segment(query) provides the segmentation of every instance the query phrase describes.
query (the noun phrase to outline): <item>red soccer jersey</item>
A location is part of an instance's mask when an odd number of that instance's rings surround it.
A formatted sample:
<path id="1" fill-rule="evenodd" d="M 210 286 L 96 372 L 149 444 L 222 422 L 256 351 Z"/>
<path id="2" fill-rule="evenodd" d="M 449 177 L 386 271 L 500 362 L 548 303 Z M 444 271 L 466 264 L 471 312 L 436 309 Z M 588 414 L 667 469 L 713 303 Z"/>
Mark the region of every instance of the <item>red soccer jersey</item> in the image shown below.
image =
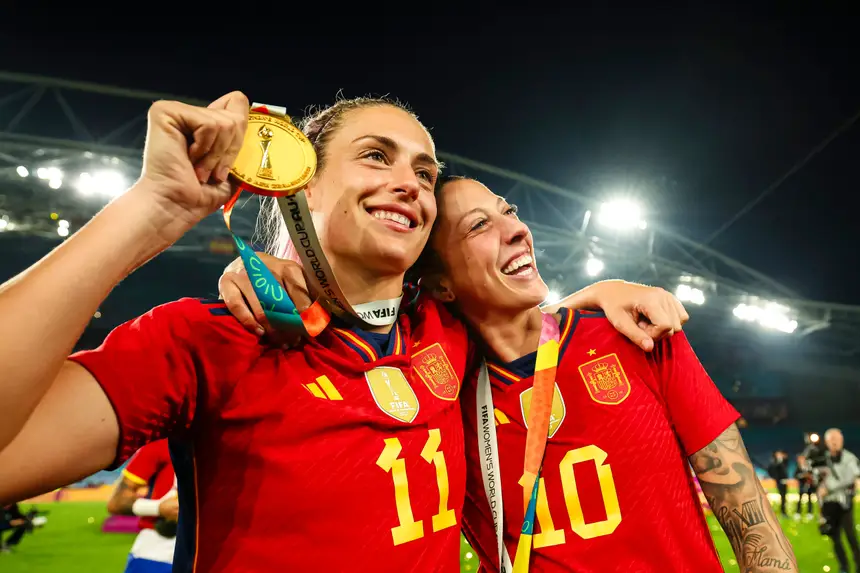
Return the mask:
<path id="1" fill-rule="evenodd" d="M 158 307 L 113 331 L 98 349 L 73 356 L 101 383 L 117 414 L 121 426 L 120 461 L 143 444 L 167 436 L 179 482 L 180 516 L 174 572 L 368 571 L 458 572 L 460 523 L 466 476 L 461 413 L 457 399 L 470 352 L 465 327 L 431 300 L 421 300 L 402 315 L 383 349 L 376 337 L 331 327 L 317 338 L 288 351 L 264 347 L 233 318 L 221 302 L 186 299 Z"/>
<path id="2" fill-rule="evenodd" d="M 723 572 L 692 482 L 687 457 L 707 445 L 738 418 L 738 413 L 723 397 L 703 369 L 683 333 L 658 343 L 653 353 L 645 353 L 619 334 L 600 313 L 563 312 L 561 324 L 561 353 L 537 511 L 530 570 L 545 572 L 608 573 L 616 572 Z M 517 483 L 522 473 L 535 354 L 506 365 L 489 363 L 495 413 L 503 500 L 505 544 L 513 561 L 524 515 L 522 488 Z M 463 527 L 485 566 L 497 571 L 498 549 L 480 468 L 486 453 L 477 433 L 475 379 L 464 387 L 463 403 L 469 477 Z"/>
<path id="3" fill-rule="evenodd" d="M 143 447 L 134 454 L 122 472 L 123 476 L 140 486 L 148 488 L 147 499 L 160 499 L 170 492 L 174 485 L 176 479 L 170 457 L 167 440 L 159 440 Z M 154 527 L 156 519 L 152 517 L 140 517 L 139 522 L 140 529 L 150 529 Z"/>

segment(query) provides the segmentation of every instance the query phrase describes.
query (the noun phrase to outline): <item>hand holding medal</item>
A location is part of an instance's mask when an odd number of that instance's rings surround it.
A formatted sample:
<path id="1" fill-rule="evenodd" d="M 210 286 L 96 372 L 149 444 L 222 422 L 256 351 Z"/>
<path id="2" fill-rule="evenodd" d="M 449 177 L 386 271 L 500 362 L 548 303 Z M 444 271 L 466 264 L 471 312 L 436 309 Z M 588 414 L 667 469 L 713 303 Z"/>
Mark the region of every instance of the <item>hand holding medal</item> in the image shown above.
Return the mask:
<path id="1" fill-rule="evenodd" d="M 329 315 L 317 302 L 300 314 L 284 289 L 252 249 L 232 231 L 230 224 L 232 211 L 243 189 L 255 194 L 278 197 L 294 195 L 310 181 L 316 170 L 316 155 L 311 143 L 293 123 L 284 108 L 255 104 L 251 106 L 247 129 L 242 147 L 230 172 L 231 179 L 239 183 L 239 189 L 224 206 L 223 213 L 226 225 L 230 230 L 256 294 L 271 325 L 276 328 L 297 329 L 303 327 L 312 337 L 322 331 L 329 322 Z"/>

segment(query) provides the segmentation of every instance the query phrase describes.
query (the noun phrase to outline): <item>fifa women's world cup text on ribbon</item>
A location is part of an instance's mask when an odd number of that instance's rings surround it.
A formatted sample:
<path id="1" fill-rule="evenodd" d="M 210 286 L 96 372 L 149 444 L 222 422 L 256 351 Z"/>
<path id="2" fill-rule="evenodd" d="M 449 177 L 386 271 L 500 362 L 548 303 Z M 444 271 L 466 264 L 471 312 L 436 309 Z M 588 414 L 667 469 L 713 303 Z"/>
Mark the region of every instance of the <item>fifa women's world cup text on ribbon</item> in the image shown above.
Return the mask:
<path id="1" fill-rule="evenodd" d="M 527 421 L 527 434 L 522 477 L 519 483 L 523 488 L 525 514 L 513 567 L 504 544 L 503 533 L 503 506 L 497 441 L 494 423 L 494 410 L 491 385 L 485 361 L 481 366 L 477 389 L 477 418 L 479 422 L 478 435 L 479 445 L 486 456 L 486 462 L 481 466 L 485 491 L 490 507 L 496 532 L 500 562 L 500 573 L 524 573 L 528 571 L 539 488 L 539 477 L 547 442 L 559 351 L 559 328 L 556 319 L 551 314 L 543 314 L 540 341 L 537 353 L 530 408 Z"/>
<path id="2" fill-rule="evenodd" d="M 286 108 L 254 103 L 251 107 L 245 140 L 231 172 L 232 177 L 240 183 L 240 188 L 224 207 L 225 222 L 230 230 L 230 216 L 242 190 L 276 198 L 291 238 L 302 261 L 306 275 L 311 279 L 312 290 L 321 298 L 300 314 L 284 289 L 249 246 L 231 230 L 236 245 L 267 318 L 273 327 L 289 329 L 303 328 L 310 336 L 316 336 L 329 324 L 331 312 L 362 327 L 391 325 L 396 321 L 401 298 L 373 302 L 351 306 L 339 287 L 317 237 L 303 190 L 316 172 L 317 158 L 312 144 L 286 113 Z"/>

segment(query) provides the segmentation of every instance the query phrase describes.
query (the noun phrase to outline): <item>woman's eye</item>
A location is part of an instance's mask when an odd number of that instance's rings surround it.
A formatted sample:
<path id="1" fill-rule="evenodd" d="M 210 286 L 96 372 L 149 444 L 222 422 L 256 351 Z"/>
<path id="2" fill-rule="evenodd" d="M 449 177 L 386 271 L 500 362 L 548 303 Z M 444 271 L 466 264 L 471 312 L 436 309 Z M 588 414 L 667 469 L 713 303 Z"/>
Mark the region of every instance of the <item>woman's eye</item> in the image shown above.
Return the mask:
<path id="1" fill-rule="evenodd" d="M 375 161 L 385 161 L 386 159 L 384 153 L 378 150 L 372 150 L 365 154 L 365 158 L 371 159 Z"/>
<path id="2" fill-rule="evenodd" d="M 479 229 L 485 226 L 486 224 L 486 219 L 482 219 L 473 224 L 473 225 L 470 229 L 470 231 L 474 231 Z"/>

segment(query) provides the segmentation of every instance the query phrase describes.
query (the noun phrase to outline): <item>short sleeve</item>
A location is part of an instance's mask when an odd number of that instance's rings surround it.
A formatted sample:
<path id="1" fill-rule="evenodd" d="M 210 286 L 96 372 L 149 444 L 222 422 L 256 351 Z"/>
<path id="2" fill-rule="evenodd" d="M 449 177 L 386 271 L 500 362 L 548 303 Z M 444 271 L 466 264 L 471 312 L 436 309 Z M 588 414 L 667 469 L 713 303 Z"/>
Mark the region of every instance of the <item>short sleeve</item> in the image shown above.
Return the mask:
<path id="1" fill-rule="evenodd" d="M 139 485 L 148 485 L 150 480 L 164 464 L 159 448 L 160 442 L 155 442 L 145 446 L 139 450 L 132 456 L 127 465 L 123 470 L 124 477 Z"/>
<path id="2" fill-rule="evenodd" d="M 111 403 L 119 422 L 120 434 L 117 456 L 112 467 L 117 467 L 143 446 L 159 439 L 182 436 L 191 429 L 202 395 L 209 398 L 225 381 L 233 380 L 248 362 L 242 358 L 259 354 L 257 339 L 243 330 L 222 304 L 215 301 L 209 304 L 197 299 L 183 299 L 154 308 L 144 315 L 116 327 L 98 348 L 73 354 L 69 359 L 80 364 L 90 372 L 99 383 Z"/>
<path id="3" fill-rule="evenodd" d="M 721 393 L 703 367 L 683 331 L 659 342 L 648 358 L 653 361 L 658 376 L 660 391 L 673 425 L 687 456 L 694 454 L 710 443 L 741 416 Z"/>

